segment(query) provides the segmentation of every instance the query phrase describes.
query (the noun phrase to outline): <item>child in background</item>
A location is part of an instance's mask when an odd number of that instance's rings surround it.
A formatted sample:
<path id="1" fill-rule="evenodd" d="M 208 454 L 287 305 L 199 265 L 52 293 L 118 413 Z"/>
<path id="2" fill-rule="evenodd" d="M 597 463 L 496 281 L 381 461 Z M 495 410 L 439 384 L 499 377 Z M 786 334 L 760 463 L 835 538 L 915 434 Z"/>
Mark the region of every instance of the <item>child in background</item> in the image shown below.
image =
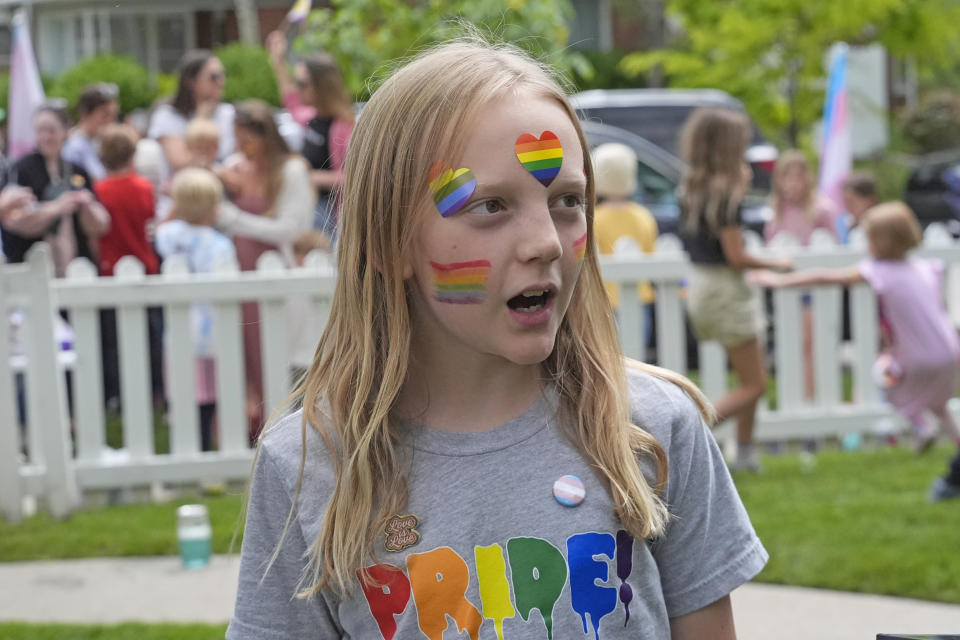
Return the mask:
<path id="1" fill-rule="evenodd" d="M 208 118 L 194 118 L 189 123 L 185 132 L 185 144 L 190 155 L 190 161 L 188 166 L 214 170 L 219 150 L 220 130 L 217 124 Z"/>
<path id="2" fill-rule="evenodd" d="M 516 48 L 468 42 L 442 45 L 407 64 L 373 94 L 355 131 L 346 168 L 337 278 L 327 324 L 306 380 L 294 396 L 304 407 L 262 433 L 248 503 L 237 604 L 226 638 L 344 638 L 483 637 L 582 639 L 588 615 L 594 632 L 602 638 L 703 638 L 706 630 L 733 629 L 728 592 L 757 573 L 768 558 L 751 527 L 703 417 L 710 413 L 698 391 L 682 377 L 644 364 L 624 362 L 593 242 L 593 172 L 577 117 L 550 73 Z M 596 586 L 608 577 L 617 588 Z"/>
<path id="3" fill-rule="evenodd" d="M 927 259 L 908 255 L 909 251 L 922 243 L 920 227 L 912 211 L 902 202 L 880 204 L 868 210 L 862 221 L 871 257 L 862 261 L 854 269 L 812 270 L 783 275 L 761 272 L 751 274 L 751 280 L 765 286 L 798 286 L 824 284 L 850 285 L 865 282 L 876 292 L 879 306 L 881 326 L 886 348 L 879 356 L 874 368 L 874 375 L 893 407 L 911 422 L 914 430 L 916 447 L 919 451 L 926 450 L 936 438 L 937 430 L 928 420 L 926 412 L 932 413 L 952 439 L 960 446 L 960 429 L 946 405 L 956 392 L 960 373 L 960 349 L 956 330 L 947 313 L 942 295 L 944 264 L 938 259 Z M 960 483 L 955 482 L 958 469 L 934 486 L 934 495 L 951 487 L 960 494 Z"/>
<path id="4" fill-rule="evenodd" d="M 649 211 L 632 200 L 637 187 L 637 156 L 628 146 L 617 143 L 599 145 L 591 154 L 596 178 L 597 207 L 595 211 L 594 226 L 596 240 L 600 253 L 606 255 L 613 254 L 616 242 L 622 238 L 631 238 L 644 253 L 653 253 L 658 232 L 656 222 Z M 652 324 L 654 292 L 649 282 L 641 282 L 638 287 L 638 294 L 644 304 L 645 324 L 645 345 L 649 340 Z M 616 283 L 604 283 L 612 307 L 616 310 L 619 306 L 619 288 Z"/>
<path id="5" fill-rule="evenodd" d="M 184 168 L 175 175 L 171 184 L 172 206 L 169 219 L 158 227 L 156 242 L 158 251 L 165 260 L 175 255 L 184 256 L 192 273 L 212 273 L 218 264 L 236 260 L 233 242 L 213 227 L 223 194 L 222 184 L 212 172 L 198 168 Z M 208 303 L 197 303 L 191 308 L 194 344 L 196 356 L 196 399 L 199 406 L 202 451 L 212 450 L 214 445 L 216 398 L 215 365 L 213 355 L 213 323 L 212 310 Z"/>
<path id="6" fill-rule="evenodd" d="M 790 269 L 791 261 L 785 258 L 761 258 L 746 250 L 743 237 L 742 201 L 749 187 L 751 176 L 749 167 L 743 160 L 750 134 L 750 125 L 745 116 L 727 109 L 703 108 L 695 111 L 684 125 L 682 136 L 683 158 L 687 167 L 679 185 L 680 213 L 680 235 L 691 261 L 687 302 L 687 310 L 695 333 L 699 341 L 715 340 L 725 348 L 729 362 L 739 377 L 739 386 L 717 401 L 716 408 L 720 420 L 734 418 L 737 424 L 737 456 L 732 466 L 736 470 L 759 471 L 759 463 L 753 440 L 757 404 L 766 390 L 764 340 L 765 320 L 757 297 L 744 280 L 743 270 L 759 268 Z"/>
<path id="7" fill-rule="evenodd" d="M 115 124 L 106 126 L 101 135 L 99 155 L 108 175 L 94 185 L 95 194 L 111 216 L 111 229 L 100 239 L 99 275 L 111 276 L 116 262 L 125 255 L 132 255 L 140 260 L 148 274 L 158 273 L 158 260 L 148 238 L 148 225 L 155 218 L 155 198 L 152 184 L 134 171 L 133 162 L 137 141 L 135 130 L 126 125 Z"/>
<path id="8" fill-rule="evenodd" d="M 825 229 L 836 235 L 838 213 L 831 201 L 816 192 L 813 174 L 804 153 L 794 149 L 786 151 L 778 159 L 774 169 L 771 202 L 775 217 L 763 228 L 767 243 L 780 232 L 790 233 L 802 246 L 808 246 L 814 229 Z M 803 343 L 804 369 L 804 391 L 806 400 L 812 400 L 814 395 L 813 332 L 813 317 L 810 307 L 811 297 L 806 294 L 803 298 Z"/>
<path id="9" fill-rule="evenodd" d="M 848 244 L 850 231 L 859 225 L 867 211 L 878 203 L 877 185 L 873 176 L 865 172 L 857 172 L 850 175 L 844 182 L 842 194 L 844 207 L 846 212 L 838 221 L 837 230 L 841 243 Z"/>
<path id="10" fill-rule="evenodd" d="M 143 265 L 146 274 L 156 274 L 159 270 L 159 261 L 151 243 L 150 236 L 155 214 L 155 196 L 153 185 L 134 170 L 133 161 L 137 143 L 137 134 L 130 126 L 112 123 L 102 130 L 99 141 L 99 157 L 107 173 L 105 177 L 93 185 L 94 192 L 111 217 L 110 229 L 100 240 L 99 262 L 98 267 L 101 276 L 112 276 L 116 264 L 122 256 L 135 256 Z M 112 410 L 119 408 L 120 389 L 119 360 L 115 309 L 105 308 L 100 311 L 105 405 Z M 152 307 L 148 312 L 148 323 L 150 335 L 152 387 L 157 400 L 162 397 L 162 312 Z"/>

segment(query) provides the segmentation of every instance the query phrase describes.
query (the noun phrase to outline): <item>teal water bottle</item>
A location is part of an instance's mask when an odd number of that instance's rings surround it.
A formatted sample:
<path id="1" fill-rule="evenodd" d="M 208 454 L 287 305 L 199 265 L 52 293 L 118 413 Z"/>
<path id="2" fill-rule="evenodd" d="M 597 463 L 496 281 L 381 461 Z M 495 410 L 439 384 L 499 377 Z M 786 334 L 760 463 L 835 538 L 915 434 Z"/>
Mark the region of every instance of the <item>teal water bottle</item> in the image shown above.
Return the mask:
<path id="1" fill-rule="evenodd" d="M 206 506 L 201 504 L 190 504 L 180 506 L 177 510 L 177 533 L 181 558 L 183 567 L 187 569 L 196 569 L 206 567 L 209 563 L 211 552 L 211 541 L 212 531 Z"/>

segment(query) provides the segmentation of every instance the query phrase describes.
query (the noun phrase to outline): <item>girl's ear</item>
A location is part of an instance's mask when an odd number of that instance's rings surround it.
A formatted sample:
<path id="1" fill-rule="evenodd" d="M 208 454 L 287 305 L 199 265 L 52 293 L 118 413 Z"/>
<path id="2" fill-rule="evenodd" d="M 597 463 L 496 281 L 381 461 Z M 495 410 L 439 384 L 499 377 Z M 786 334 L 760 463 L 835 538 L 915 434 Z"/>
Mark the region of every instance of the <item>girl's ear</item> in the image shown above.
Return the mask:
<path id="1" fill-rule="evenodd" d="M 412 262 L 409 257 L 404 260 L 402 274 L 403 280 L 407 280 L 414 276 L 414 270 Z"/>

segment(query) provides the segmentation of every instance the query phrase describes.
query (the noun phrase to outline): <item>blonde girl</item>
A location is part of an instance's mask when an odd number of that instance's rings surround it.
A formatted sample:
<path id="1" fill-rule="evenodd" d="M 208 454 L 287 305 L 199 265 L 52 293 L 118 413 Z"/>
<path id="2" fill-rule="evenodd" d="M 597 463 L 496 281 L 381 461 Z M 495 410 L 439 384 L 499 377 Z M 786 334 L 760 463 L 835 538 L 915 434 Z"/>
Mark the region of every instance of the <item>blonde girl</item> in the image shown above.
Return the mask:
<path id="1" fill-rule="evenodd" d="M 697 390 L 679 376 L 622 358 L 592 239 L 593 175 L 582 132 L 562 90 L 546 69 L 515 49 L 468 41 L 441 46 L 418 57 L 387 80 L 368 102 L 348 152 L 337 280 L 328 323 L 302 388 L 303 412 L 286 417 L 262 436 L 253 475 L 235 614 L 227 638 L 457 638 L 583 638 L 585 631 L 607 638 L 734 638 L 728 592 L 760 571 L 767 557 L 744 512 L 703 418 L 709 411 Z"/>
<path id="2" fill-rule="evenodd" d="M 716 340 L 725 348 L 730 364 L 739 377 L 739 386 L 717 401 L 716 410 L 719 420 L 734 418 L 737 424 L 737 458 L 733 467 L 757 471 L 758 464 L 752 440 L 757 402 L 767 389 L 762 336 L 765 325 L 758 301 L 743 279 L 743 270 L 758 268 L 787 269 L 791 263 L 785 259 L 768 259 L 755 256 L 745 249 L 742 231 L 741 203 L 749 185 L 750 173 L 743 156 L 749 139 L 749 122 L 743 114 L 722 108 L 703 108 L 692 113 L 682 131 L 682 150 L 687 169 L 681 180 L 679 197 L 681 205 L 680 233 L 691 262 L 687 307 L 691 322 L 699 340 Z"/>
<path id="3" fill-rule="evenodd" d="M 168 219 L 158 227 L 156 235 L 157 252 L 165 260 L 177 255 L 185 259 L 192 273 L 212 273 L 219 263 L 236 261 L 233 243 L 213 227 L 224 189 L 214 174 L 206 169 L 189 167 L 181 170 L 174 176 L 171 185 L 172 205 Z M 216 383 L 213 353 L 213 311 L 209 303 L 198 303 L 191 307 L 192 332 L 194 341 L 196 398 L 199 409 L 201 445 L 203 451 L 213 450 L 216 438 Z"/>
<path id="4" fill-rule="evenodd" d="M 824 284 L 849 285 L 866 282 L 877 294 L 882 332 L 886 347 L 875 364 L 874 373 L 888 400 L 913 425 L 916 449 L 923 451 L 933 443 L 938 432 L 926 414 L 932 414 L 951 438 L 960 446 L 960 430 L 946 403 L 956 394 L 960 369 L 960 345 L 942 296 L 944 265 L 939 259 L 927 259 L 910 255 L 910 251 L 922 243 L 922 233 L 913 212 L 903 203 L 892 202 L 871 207 L 862 219 L 871 257 L 862 261 L 853 269 L 818 269 L 783 275 L 760 272 L 751 275 L 751 280 L 766 286 L 798 286 Z M 960 496 L 960 456 L 954 470 L 933 489 L 932 497 L 936 499 L 938 490 Z"/>
<path id="5" fill-rule="evenodd" d="M 825 229 L 836 237 L 839 213 L 832 201 L 816 192 L 813 174 L 805 155 L 800 150 L 792 149 L 785 152 L 778 158 L 773 174 L 771 200 L 774 217 L 764 228 L 764 235 L 767 242 L 780 233 L 790 234 L 802 246 L 808 246 L 814 229 Z M 803 297 L 803 329 L 804 391 L 806 400 L 812 400 L 814 392 L 813 339 L 813 320 L 809 294 Z"/>

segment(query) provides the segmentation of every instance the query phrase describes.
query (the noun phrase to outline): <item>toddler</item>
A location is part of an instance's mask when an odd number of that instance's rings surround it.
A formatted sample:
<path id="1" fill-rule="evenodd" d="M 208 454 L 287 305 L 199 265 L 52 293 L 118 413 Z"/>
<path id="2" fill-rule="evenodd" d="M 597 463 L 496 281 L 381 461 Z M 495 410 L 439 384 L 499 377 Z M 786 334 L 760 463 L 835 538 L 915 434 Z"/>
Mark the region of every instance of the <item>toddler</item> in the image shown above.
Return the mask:
<path id="1" fill-rule="evenodd" d="M 184 168 L 175 175 L 171 184 L 172 207 L 168 219 L 158 227 L 156 242 L 158 251 L 165 260 L 175 255 L 184 257 L 192 273 L 211 273 L 218 264 L 236 260 L 234 245 L 228 238 L 213 228 L 223 192 L 222 184 L 211 171 L 198 168 Z M 194 344 L 196 356 L 196 397 L 200 413 L 201 444 L 204 451 L 213 449 L 216 402 L 216 388 L 213 352 L 213 314 L 209 303 L 196 303 L 191 310 Z"/>
<path id="2" fill-rule="evenodd" d="M 945 308 L 942 292 L 944 265 L 942 261 L 909 255 L 910 251 L 922 243 L 921 229 L 912 211 L 904 203 L 894 202 L 871 207 L 863 218 L 870 256 L 852 269 L 812 270 L 783 275 L 761 272 L 751 274 L 752 281 L 767 286 L 797 286 L 823 284 L 849 285 L 866 281 L 875 292 L 879 303 L 881 328 L 886 348 L 880 355 L 874 368 L 874 375 L 893 407 L 909 420 L 914 429 L 916 448 L 920 451 L 927 450 L 938 433 L 925 414 L 929 411 L 960 446 L 960 430 L 947 406 L 949 400 L 956 394 L 960 372 L 960 347 L 956 331 Z M 953 483 L 959 492 L 960 483 Z"/>
<path id="3" fill-rule="evenodd" d="M 594 227 L 599 253 L 608 255 L 613 253 L 616 242 L 623 238 L 631 238 L 644 253 L 654 252 L 658 230 L 656 222 L 648 210 L 632 200 L 637 187 L 637 156 L 628 146 L 617 143 L 607 143 L 597 147 L 591 154 L 596 176 L 597 206 L 595 212 Z M 642 282 L 638 287 L 638 294 L 644 304 L 645 328 L 645 345 L 650 336 L 654 295 L 650 282 Z M 605 283 L 607 294 L 614 309 L 619 307 L 619 286 L 615 283 Z"/>
<path id="4" fill-rule="evenodd" d="M 189 166 L 213 170 L 218 156 L 220 137 L 220 130 L 216 123 L 206 118 L 194 118 L 189 123 L 185 132 L 185 144 L 190 155 Z"/>

